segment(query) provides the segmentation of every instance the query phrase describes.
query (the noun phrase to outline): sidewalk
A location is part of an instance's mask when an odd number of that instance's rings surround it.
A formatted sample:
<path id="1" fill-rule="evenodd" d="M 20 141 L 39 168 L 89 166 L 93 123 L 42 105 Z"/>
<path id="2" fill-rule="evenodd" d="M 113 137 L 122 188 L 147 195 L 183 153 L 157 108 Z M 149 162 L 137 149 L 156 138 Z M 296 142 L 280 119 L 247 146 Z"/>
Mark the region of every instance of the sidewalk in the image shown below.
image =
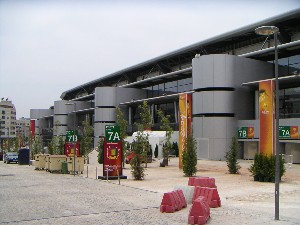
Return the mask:
<path id="1" fill-rule="evenodd" d="M 224 224 L 284 224 L 300 224 L 300 164 L 294 164 L 289 168 L 287 164 L 287 169 L 280 185 L 280 221 L 275 221 L 275 202 L 274 197 L 275 187 L 274 183 L 266 183 L 254 182 L 248 170 L 253 161 L 251 160 L 241 160 L 239 163 L 241 167 L 240 174 L 234 175 L 228 173 L 226 162 L 220 161 L 198 160 L 198 169 L 197 176 L 206 176 L 215 178 L 222 205 L 221 208 L 211 209 L 211 218 L 207 224 L 219 224 L 220 220 Z M 163 194 L 164 193 L 173 190 L 176 185 L 182 185 L 187 186 L 188 182 L 188 178 L 183 176 L 183 172 L 178 167 L 178 158 L 171 158 L 167 167 L 159 167 L 160 160 L 156 159 L 153 163 L 148 163 L 148 167 L 145 171 L 145 179 L 142 181 L 134 181 L 131 175 L 130 165 L 126 163 L 122 173 L 129 178 L 120 180 L 121 185 L 146 190 Z M 98 175 L 103 175 L 102 165 L 98 164 L 97 159 L 97 151 L 90 154 L 90 164 L 85 165 L 85 171 L 81 176 L 87 177 L 87 166 L 88 168 L 88 179 L 96 179 L 96 167 Z M 108 182 L 118 185 L 118 180 L 113 180 Z M 186 209 L 186 217 L 190 207 Z"/>

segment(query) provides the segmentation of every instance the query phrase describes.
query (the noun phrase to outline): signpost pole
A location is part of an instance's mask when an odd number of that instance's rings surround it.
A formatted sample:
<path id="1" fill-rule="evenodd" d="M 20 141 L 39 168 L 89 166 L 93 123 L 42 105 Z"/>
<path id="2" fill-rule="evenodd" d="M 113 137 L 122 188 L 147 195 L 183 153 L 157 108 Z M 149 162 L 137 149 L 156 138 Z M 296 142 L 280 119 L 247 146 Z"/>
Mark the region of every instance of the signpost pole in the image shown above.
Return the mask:
<path id="1" fill-rule="evenodd" d="M 76 163 L 75 163 L 76 147 L 77 136 L 76 133 L 76 102 L 69 102 L 65 104 L 68 105 L 74 105 L 74 125 L 73 129 L 74 129 L 73 133 L 74 131 L 73 136 L 73 161 L 74 159 L 73 165 L 74 169 L 73 167 L 74 177 L 75 175 L 75 167 Z"/>
<path id="2" fill-rule="evenodd" d="M 76 162 L 76 157 L 75 159 L 76 155 L 76 140 L 77 142 L 76 138 L 77 140 L 76 135 L 76 103 L 74 103 L 74 132 L 73 136 L 74 146 L 74 175 L 75 177 L 75 173 L 76 167 L 75 168 Z"/>

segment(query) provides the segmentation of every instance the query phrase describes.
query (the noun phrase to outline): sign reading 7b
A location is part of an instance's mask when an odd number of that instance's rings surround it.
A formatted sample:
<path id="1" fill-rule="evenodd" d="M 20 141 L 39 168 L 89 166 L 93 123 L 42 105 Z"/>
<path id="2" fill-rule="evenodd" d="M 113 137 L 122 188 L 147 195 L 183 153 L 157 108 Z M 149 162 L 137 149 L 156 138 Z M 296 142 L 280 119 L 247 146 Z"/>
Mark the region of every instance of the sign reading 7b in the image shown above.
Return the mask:
<path id="1" fill-rule="evenodd" d="M 76 129 L 75 134 L 74 136 L 74 130 L 67 130 L 66 133 L 66 142 L 77 142 L 78 140 L 78 132 Z"/>
<path id="2" fill-rule="evenodd" d="M 105 132 L 106 142 L 112 142 L 116 143 L 121 141 L 120 138 L 120 127 L 117 125 L 106 125 L 105 128 Z"/>

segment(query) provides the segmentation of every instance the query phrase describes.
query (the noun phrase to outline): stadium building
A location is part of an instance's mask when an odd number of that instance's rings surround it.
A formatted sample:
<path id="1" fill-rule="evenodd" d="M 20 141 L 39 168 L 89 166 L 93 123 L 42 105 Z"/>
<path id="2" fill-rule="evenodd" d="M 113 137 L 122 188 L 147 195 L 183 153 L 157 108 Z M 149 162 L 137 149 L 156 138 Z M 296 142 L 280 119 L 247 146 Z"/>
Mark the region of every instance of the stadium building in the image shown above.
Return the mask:
<path id="1" fill-rule="evenodd" d="M 293 156 L 294 163 L 300 163 L 300 141 L 298 131 L 300 124 L 300 10 L 295 10 L 284 14 L 196 43 L 105 76 L 102 73 L 100 78 L 65 91 L 61 95 L 61 99 L 57 101 L 48 109 L 31 109 L 30 114 L 31 120 L 35 121 L 35 132 L 43 137 L 45 145 L 52 135 L 65 135 L 66 130 L 73 129 L 74 118 L 76 117 L 76 126 L 80 127 L 83 120 L 87 118 L 94 127 L 95 144 L 98 143 L 99 137 L 104 135 L 105 125 L 114 125 L 116 118 L 116 106 L 120 107 L 128 120 L 128 134 L 132 134 L 135 130 L 133 125 L 138 119 L 138 105 L 146 100 L 150 106 L 154 124 L 151 130 L 159 130 L 159 122 L 157 110 L 162 109 L 170 116 L 173 129 L 179 131 L 179 96 L 183 93 L 192 95 L 192 124 L 194 137 L 197 141 L 197 150 L 198 158 L 217 160 L 223 160 L 225 153 L 230 147 L 232 135 L 238 135 L 241 146 L 240 158 L 253 158 L 254 154 L 259 151 L 261 132 L 259 97 L 261 91 L 259 86 L 262 81 L 274 79 L 274 34 L 268 37 L 259 35 L 254 32 L 257 27 L 264 26 L 275 26 L 279 28 L 278 39 L 279 86 L 280 92 L 280 120 L 281 132 L 290 131 L 292 135 L 280 135 L 280 146 L 281 152 Z"/>

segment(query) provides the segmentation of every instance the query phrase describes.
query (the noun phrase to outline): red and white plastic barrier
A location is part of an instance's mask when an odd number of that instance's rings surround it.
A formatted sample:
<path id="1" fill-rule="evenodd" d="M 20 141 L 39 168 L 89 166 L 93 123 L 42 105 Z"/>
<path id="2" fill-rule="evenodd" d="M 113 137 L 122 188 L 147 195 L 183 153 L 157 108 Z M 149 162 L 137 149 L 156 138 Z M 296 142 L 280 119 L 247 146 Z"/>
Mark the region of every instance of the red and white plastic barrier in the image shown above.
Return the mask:
<path id="1" fill-rule="evenodd" d="M 204 197 L 205 199 L 208 203 L 211 209 L 212 208 L 216 208 L 221 206 L 221 201 L 218 193 L 217 188 L 213 188 L 203 187 L 196 186 L 195 189 L 193 197 L 193 202 L 200 196 Z"/>
<path id="2" fill-rule="evenodd" d="M 164 193 L 162 201 L 160 207 L 160 212 L 163 212 L 172 213 L 181 209 L 187 207 L 187 204 L 183 194 L 182 190 L 179 189 L 171 192 Z"/>
<path id="3" fill-rule="evenodd" d="M 216 188 L 215 181 L 215 179 L 214 178 L 206 177 L 190 177 L 188 183 L 189 186 L 196 186 L 205 187 Z"/>
<path id="4" fill-rule="evenodd" d="M 210 208 L 205 198 L 206 197 L 200 196 L 198 198 L 194 200 L 193 204 L 189 212 L 188 219 L 188 224 L 196 224 L 201 225 L 206 223 L 210 217 Z"/>

